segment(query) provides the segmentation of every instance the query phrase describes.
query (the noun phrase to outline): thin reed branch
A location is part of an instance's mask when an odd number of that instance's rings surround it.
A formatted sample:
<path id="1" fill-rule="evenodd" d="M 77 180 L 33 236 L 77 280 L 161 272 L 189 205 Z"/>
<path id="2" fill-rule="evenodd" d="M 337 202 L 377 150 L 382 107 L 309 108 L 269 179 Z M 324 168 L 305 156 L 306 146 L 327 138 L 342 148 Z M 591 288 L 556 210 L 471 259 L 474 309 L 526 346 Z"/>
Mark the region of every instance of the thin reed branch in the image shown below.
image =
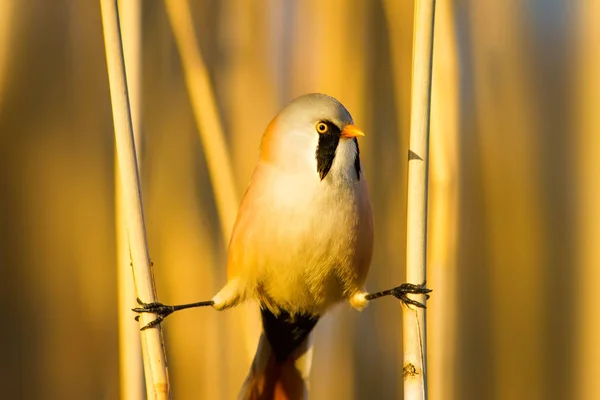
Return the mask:
<path id="1" fill-rule="evenodd" d="M 100 0 L 111 98 L 118 160 L 125 212 L 130 253 L 137 293 L 143 301 L 152 302 L 157 300 L 147 245 L 133 131 L 127 88 L 117 2 L 116 0 Z M 141 332 L 142 353 L 144 362 L 148 399 L 165 399 L 170 398 L 167 365 L 161 328 L 158 326 Z M 155 318 L 154 314 L 145 314 L 139 318 L 142 327 Z"/>

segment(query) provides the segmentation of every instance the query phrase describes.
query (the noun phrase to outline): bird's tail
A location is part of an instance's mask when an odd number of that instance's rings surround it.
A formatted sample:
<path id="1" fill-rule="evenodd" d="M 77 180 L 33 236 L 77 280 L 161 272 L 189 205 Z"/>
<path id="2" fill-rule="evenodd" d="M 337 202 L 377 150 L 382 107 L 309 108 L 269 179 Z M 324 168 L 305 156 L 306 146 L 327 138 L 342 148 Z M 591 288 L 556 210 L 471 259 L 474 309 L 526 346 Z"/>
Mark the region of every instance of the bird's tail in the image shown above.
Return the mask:
<path id="1" fill-rule="evenodd" d="M 302 400 L 307 398 L 308 388 L 308 379 L 312 359 L 311 332 L 318 321 L 318 317 L 299 315 L 291 316 L 285 312 L 275 315 L 266 309 L 262 311 L 263 329 L 255 356 L 248 375 L 243 385 L 238 398 L 240 400 Z"/>

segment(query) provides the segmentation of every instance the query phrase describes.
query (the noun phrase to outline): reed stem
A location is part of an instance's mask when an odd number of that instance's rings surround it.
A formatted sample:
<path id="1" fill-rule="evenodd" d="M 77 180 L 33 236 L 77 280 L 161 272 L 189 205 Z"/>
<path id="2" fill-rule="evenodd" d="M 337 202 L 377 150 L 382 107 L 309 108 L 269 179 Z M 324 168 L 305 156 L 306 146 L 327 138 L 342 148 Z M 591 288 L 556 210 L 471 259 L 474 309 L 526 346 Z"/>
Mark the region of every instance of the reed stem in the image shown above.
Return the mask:
<path id="1" fill-rule="evenodd" d="M 100 0 L 112 109 L 123 202 L 132 267 L 138 297 L 147 302 L 156 302 L 157 299 L 147 244 L 133 130 L 128 95 L 117 0 Z M 146 381 L 147 395 L 149 399 L 166 399 L 170 397 L 167 366 L 161 327 L 157 327 L 140 332 Z M 156 317 L 151 314 L 145 314 L 140 317 L 140 326 L 144 326 Z"/>
<path id="2" fill-rule="evenodd" d="M 407 282 L 421 283 L 426 281 L 426 255 L 427 221 L 429 131 L 431 96 L 431 86 L 435 0 L 416 0 L 415 8 L 411 108 L 411 120 L 408 163 L 407 236 L 407 253 L 406 258 Z M 409 307 L 403 315 L 404 361 L 403 369 L 404 385 L 404 398 L 408 400 L 419 399 L 427 399 L 426 330 L 425 308 Z M 426 299 L 424 295 L 412 295 L 414 300 L 424 304 Z"/>

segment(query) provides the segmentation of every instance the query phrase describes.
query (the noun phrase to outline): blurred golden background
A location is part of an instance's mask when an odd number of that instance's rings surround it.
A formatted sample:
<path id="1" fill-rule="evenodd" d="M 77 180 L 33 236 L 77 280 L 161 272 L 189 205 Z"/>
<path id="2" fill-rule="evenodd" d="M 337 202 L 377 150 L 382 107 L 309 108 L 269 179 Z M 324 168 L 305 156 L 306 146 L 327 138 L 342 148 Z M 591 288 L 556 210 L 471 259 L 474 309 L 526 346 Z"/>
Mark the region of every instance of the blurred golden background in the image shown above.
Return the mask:
<path id="1" fill-rule="evenodd" d="M 592 0 L 536 0 L 524 1 L 438 0 L 435 30 L 431 140 L 428 286 L 435 290 L 428 304 L 429 387 L 431 399 L 592 399 L 600 397 L 600 245 L 600 3 Z M 0 302 L 2 309 L 0 376 L 3 399 L 136 399 L 143 393 L 138 369 L 119 367 L 117 236 L 115 219 L 114 142 L 99 1 L 0 0 L 0 172 L 3 194 L 0 198 Z M 367 134 L 360 147 L 376 213 L 376 249 L 367 288 L 377 290 L 404 282 L 407 163 L 413 15 L 413 1 L 352 1 L 198 0 L 189 3 L 199 50 L 209 73 L 233 168 L 236 200 L 243 194 L 258 154 L 259 139 L 268 122 L 285 103 L 300 94 L 317 91 L 330 94 L 344 103 Z M 206 143 L 200 140 L 181 59 L 164 1 L 123 0 L 134 10 L 123 16 L 126 39 L 140 35 L 139 66 L 129 77 L 139 146 L 146 224 L 160 301 L 171 304 L 210 299 L 225 281 L 225 231 L 207 165 Z M 312 399 L 397 399 L 402 397 L 402 322 L 399 302 L 389 299 L 376 301 L 360 314 L 343 304 L 318 324 L 311 384 Z M 245 377 L 258 335 L 255 309 L 247 307 L 223 313 L 199 309 L 172 316 L 163 324 L 174 399 L 233 399 Z M 132 330 L 138 327 L 127 309 L 135 305 L 134 295 L 120 306 Z M 125 49 L 129 69 L 137 50 Z M 136 357 L 135 342 L 124 349 Z"/>

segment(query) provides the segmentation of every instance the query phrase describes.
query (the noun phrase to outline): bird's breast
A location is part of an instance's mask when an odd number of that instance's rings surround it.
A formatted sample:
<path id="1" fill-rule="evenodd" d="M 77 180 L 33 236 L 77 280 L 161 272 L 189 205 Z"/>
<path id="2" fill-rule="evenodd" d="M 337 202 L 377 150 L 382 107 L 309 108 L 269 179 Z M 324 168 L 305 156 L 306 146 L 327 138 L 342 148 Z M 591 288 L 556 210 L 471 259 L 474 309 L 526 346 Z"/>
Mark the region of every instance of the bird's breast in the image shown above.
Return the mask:
<path id="1" fill-rule="evenodd" d="M 352 290 L 365 282 L 358 282 L 355 261 L 359 220 L 358 203 L 355 185 L 318 180 L 311 176 L 284 174 L 272 169 L 261 172 L 258 192 L 248 210 L 252 216 L 252 221 L 246 224 L 244 243 L 246 247 L 244 261 L 247 265 L 244 269 L 250 272 L 254 295 L 266 306 L 273 309 L 281 309 L 291 313 L 322 314 L 327 308 L 340 301 Z"/>

